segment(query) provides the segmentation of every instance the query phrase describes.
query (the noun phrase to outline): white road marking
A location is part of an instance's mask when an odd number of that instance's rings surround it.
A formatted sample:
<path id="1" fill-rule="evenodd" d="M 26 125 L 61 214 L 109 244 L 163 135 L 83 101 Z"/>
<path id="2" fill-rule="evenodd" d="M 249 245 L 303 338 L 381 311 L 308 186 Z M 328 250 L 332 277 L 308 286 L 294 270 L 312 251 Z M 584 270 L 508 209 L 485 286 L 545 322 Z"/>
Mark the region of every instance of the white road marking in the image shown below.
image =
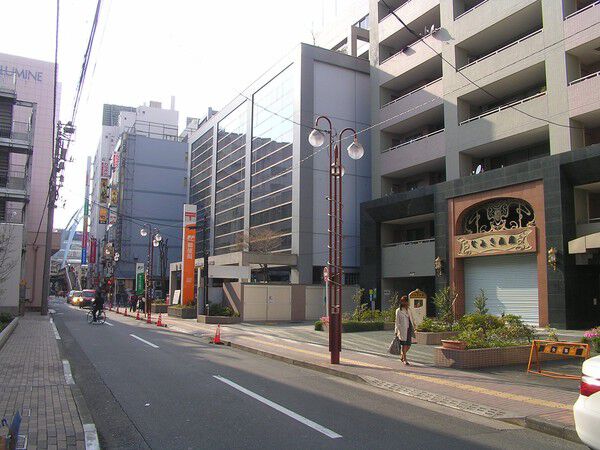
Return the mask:
<path id="1" fill-rule="evenodd" d="M 191 334 L 190 332 L 181 328 L 177 327 L 170 327 L 171 330 L 181 333 L 187 334 Z"/>
<path id="2" fill-rule="evenodd" d="M 130 336 L 150 346 L 154 348 L 158 348 L 160 347 L 156 345 L 137 336 L 133 334 L 130 334 Z"/>
<path id="3" fill-rule="evenodd" d="M 213 375 L 214 378 L 257 400 L 262 403 L 280 412 L 329 437 L 333 439 L 341 438 L 342 436 L 327 428 L 300 415 L 280 405 L 245 388 L 226 378 L 217 375 Z"/>
<path id="4" fill-rule="evenodd" d="M 65 380 L 67 385 L 73 385 L 75 384 L 71 371 L 70 364 L 68 360 L 64 360 L 62 361 Z"/>
<path id="5" fill-rule="evenodd" d="M 85 442 L 85 446 L 86 450 L 98 450 L 100 449 L 98 436 L 95 424 L 91 423 L 83 424 Z"/>
<path id="6" fill-rule="evenodd" d="M 53 330 L 56 340 L 61 340 L 61 338 L 57 329 L 55 323 L 54 323 L 52 318 L 50 318 L 50 322 L 53 329 Z"/>
<path id="7" fill-rule="evenodd" d="M 105 321 L 104 323 L 105 323 L 106 325 L 113 326 L 115 325 L 109 322 Z"/>

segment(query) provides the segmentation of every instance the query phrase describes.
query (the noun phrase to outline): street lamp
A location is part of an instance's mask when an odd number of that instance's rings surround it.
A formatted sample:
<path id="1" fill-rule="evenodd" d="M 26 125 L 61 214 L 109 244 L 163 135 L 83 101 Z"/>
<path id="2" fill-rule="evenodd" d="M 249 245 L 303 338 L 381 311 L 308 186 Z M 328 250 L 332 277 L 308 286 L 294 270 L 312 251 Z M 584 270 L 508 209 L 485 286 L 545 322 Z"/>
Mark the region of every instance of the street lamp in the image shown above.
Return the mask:
<path id="1" fill-rule="evenodd" d="M 145 306 L 145 312 L 147 316 L 149 312 L 151 304 L 151 282 L 153 274 L 153 261 L 154 247 L 158 247 L 162 239 L 158 228 L 153 229 L 152 225 L 145 224 L 140 230 L 140 235 L 144 237 L 148 236 L 148 249 L 145 288 L 145 297 L 146 301 Z"/>
<path id="2" fill-rule="evenodd" d="M 329 140 L 329 197 L 328 230 L 329 236 L 327 268 L 329 273 L 326 282 L 329 301 L 328 306 L 329 324 L 329 347 L 332 364 L 339 364 L 341 347 L 341 340 L 342 322 L 341 318 L 342 308 L 342 270 L 343 266 L 342 257 L 343 236 L 342 225 L 342 178 L 345 172 L 342 162 L 341 151 L 343 134 L 351 131 L 354 135 L 353 142 L 347 147 L 348 155 L 355 160 L 361 159 L 364 154 L 364 147 L 358 142 L 356 130 L 349 127 L 345 128 L 338 134 L 334 134 L 331 120 L 325 116 L 319 116 L 315 122 L 315 127 L 309 136 L 308 141 L 314 147 L 321 147 L 325 142 L 327 132 Z M 329 129 L 325 130 L 318 128 L 321 120 L 326 121 Z M 334 145 L 334 137 L 338 137 L 338 142 Z"/>

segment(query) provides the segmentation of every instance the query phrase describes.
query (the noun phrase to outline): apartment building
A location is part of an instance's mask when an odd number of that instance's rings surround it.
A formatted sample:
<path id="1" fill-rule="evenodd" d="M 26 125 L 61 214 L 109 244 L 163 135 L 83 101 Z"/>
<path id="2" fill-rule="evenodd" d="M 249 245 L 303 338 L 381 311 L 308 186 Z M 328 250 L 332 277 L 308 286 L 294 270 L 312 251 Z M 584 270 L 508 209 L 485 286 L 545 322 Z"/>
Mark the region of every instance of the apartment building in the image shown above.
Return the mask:
<path id="1" fill-rule="evenodd" d="M 245 241 L 245 236 L 260 235 L 265 230 L 277 236 L 268 258 L 271 265 L 271 280 L 305 284 L 320 283 L 327 256 L 327 207 L 329 161 L 326 148 L 314 149 L 307 140 L 316 117 L 322 114 L 330 117 L 336 130 L 351 127 L 361 131 L 369 126 L 369 64 L 367 60 L 339 52 L 302 44 L 299 48 L 274 66 L 226 106 L 200 122 L 199 128 L 188 136 L 190 185 L 189 202 L 197 205 L 199 225 L 207 218 L 208 225 L 205 235 L 200 227 L 197 236 L 197 258 L 201 256 L 204 239 L 216 264 L 242 264 L 241 248 L 253 252 L 252 242 Z M 352 285 L 358 281 L 359 255 L 359 204 L 371 198 L 370 165 L 369 152 L 359 161 L 351 160 L 345 151 L 348 141 L 343 150 L 344 249 L 345 282 Z M 367 132 L 360 134 L 360 140 L 368 149 L 369 137 Z"/>
<path id="2" fill-rule="evenodd" d="M 600 3 L 588 0 L 386 0 L 393 12 L 381 1 L 370 0 L 371 118 L 376 127 L 371 134 L 373 200 L 361 206 L 361 275 L 364 288 L 379 287 L 385 303 L 395 291 L 405 293 L 418 287 L 431 296 L 437 288 L 450 285 L 458 295 L 457 313 L 474 311 L 473 300 L 483 288 L 491 312 L 519 314 L 530 324 L 563 327 L 583 327 L 600 312 L 600 233 L 600 157 L 599 136 Z"/>
<path id="3" fill-rule="evenodd" d="M 20 299 L 24 300 L 26 308 L 39 309 L 41 304 L 43 271 L 38 269 L 44 265 L 47 193 L 52 160 L 53 134 L 54 64 L 47 62 L 6 54 L 0 54 L 0 229 L 0 234 L 9 240 L 0 244 L 7 251 L 0 277 L 4 278 L 0 296 L 0 310 L 17 311 Z"/>
<path id="4" fill-rule="evenodd" d="M 95 284 L 107 277 L 114 279 L 117 292 L 134 287 L 135 267 L 136 262 L 147 264 L 148 250 L 148 238 L 141 235 L 139 230 L 150 225 L 154 231 L 159 230 L 168 249 L 165 254 L 166 262 L 180 258 L 181 250 L 180 215 L 187 196 L 187 144 L 178 141 L 178 112 L 173 109 L 166 109 L 158 102 L 151 101 L 148 105 L 133 108 L 114 105 L 105 105 L 103 117 L 102 134 L 95 159 L 92 185 L 90 237 L 97 247 L 97 259 L 95 271 Z M 158 248 L 153 263 L 155 276 L 160 273 Z"/>

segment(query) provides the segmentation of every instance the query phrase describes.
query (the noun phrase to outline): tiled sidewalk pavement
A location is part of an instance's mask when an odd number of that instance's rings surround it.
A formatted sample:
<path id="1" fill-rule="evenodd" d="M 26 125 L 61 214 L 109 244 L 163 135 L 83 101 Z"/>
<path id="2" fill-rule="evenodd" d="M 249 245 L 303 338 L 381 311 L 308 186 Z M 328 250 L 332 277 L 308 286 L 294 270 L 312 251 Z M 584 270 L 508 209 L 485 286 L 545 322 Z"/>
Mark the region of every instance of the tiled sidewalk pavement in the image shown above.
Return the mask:
<path id="1" fill-rule="evenodd" d="M 17 410 L 23 417 L 19 434 L 27 436 L 27 450 L 46 449 L 85 449 L 85 437 L 82 423 L 70 385 L 66 383 L 63 366 L 59 353 L 58 345 L 49 318 L 32 313 L 20 318 L 18 325 L 0 352 L 0 417 L 5 417 L 10 421 Z"/>

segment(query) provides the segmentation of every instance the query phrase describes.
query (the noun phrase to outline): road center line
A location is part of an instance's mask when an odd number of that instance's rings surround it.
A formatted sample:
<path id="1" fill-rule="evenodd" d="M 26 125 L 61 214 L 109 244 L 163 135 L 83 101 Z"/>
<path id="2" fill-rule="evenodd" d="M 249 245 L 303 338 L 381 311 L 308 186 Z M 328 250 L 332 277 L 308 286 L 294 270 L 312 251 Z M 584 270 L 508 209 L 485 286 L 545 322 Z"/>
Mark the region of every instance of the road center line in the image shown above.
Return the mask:
<path id="1" fill-rule="evenodd" d="M 214 378 L 257 400 L 262 403 L 292 418 L 317 431 L 333 439 L 341 438 L 342 436 L 329 429 L 318 424 L 292 411 L 245 388 L 226 378 L 217 375 L 213 375 Z"/>
<path id="2" fill-rule="evenodd" d="M 109 322 L 105 321 L 104 323 L 105 323 L 106 325 L 113 326 L 115 325 Z"/>
<path id="3" fill-rule="evenodd" d="M 130 336 L 150 346 L 154 348 L 158 348 L 160 347 L 156 345 L 137 336 L 133 334 L 130 334 Z"/>

